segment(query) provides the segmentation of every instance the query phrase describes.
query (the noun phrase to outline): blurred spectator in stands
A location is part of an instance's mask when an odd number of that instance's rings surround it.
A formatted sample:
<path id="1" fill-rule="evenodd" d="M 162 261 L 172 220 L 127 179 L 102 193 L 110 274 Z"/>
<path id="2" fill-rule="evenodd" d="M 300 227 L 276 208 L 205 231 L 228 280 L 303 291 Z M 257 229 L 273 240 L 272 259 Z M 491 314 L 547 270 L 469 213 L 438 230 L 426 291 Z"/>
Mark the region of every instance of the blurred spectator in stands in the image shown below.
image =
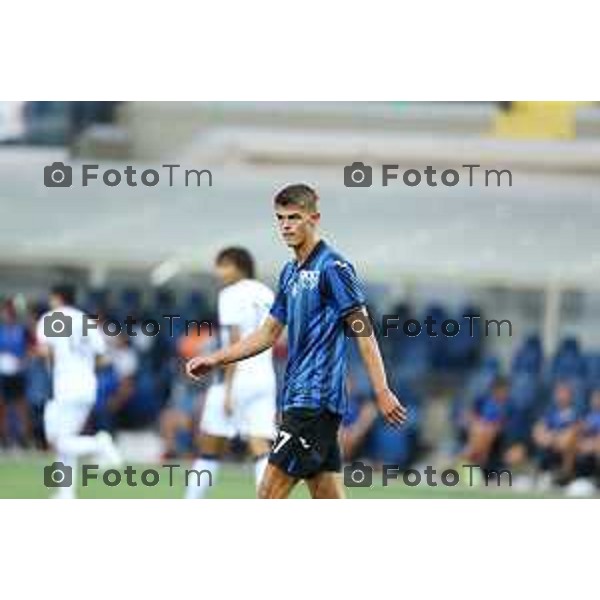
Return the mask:
<path id="1" fill-rule="evenodd" d="M 97 371 L 97 397 L 92 416 L 92 423 L 95 431 L 106 431 L 113 433 L 115 429 L 115 416 L 113 412 L 111 403 L 113 397 L 117 392 L 119 388 L 119 379 L 115 370 L 112 364 L 108 363 L 100 367 Z"/>
<path id="2" fill-rule="evenodd" d="M 508 417 L 509 403 L 509 381 L 503 377 L 498 377 L 494 382 L 490 392 L 478 398 L 475 402 L 467 418 L 467 437 L 463 455 L 464 460 L 477 464 L 484 469 L 494 469 L 501 461 L 501 454 L 503 450 L 504 442 L 503 438 Z"/>
<path id="3" fill-rule="evenodd" d="M 469 377 L 462 390 L 454 398 L 450 406 L 450 419 L 454 426 L 455 442 L 454 447 L 464 448 L 467 440 L 469 429 L 473 415 L 477 413 L 479 405 L 484 397 L 490 393 L 494 382 L 500 376 L 500 363 L 496 357 L 487 356 L 482 363 Z"/>
<path id="4" fill-rule="evenodd" d="M 203 381 L 199 385 L 185 376 L 183 366 L 187 360 L 205 352 L 211 340 L 210 332 L 207 327 L 199 328 L 191 327 L 187 335 L 183 335 L 178 339 L 177 346 L 178 355 L 182 360 L 167 404 L 160 416 L 160 430 L 164 445 L 164 457 L 168 459 L 186 453 L 193 454 L 194 448 L 194 425 L 198 422 L 199 402 L 208 386 L 209 380 Z M 212 335 L 217 335 L 214 330 Z"/>
<path id="5" fill-rule="evenodd" d="M 591 396 L 590 405 L 590 409 L 583 420 L 580 436 L 577 442 L 576 473 L 577 478 L 596 478 L 599 485 L 600 483 L 600 389 L 595 389 Z"/>
<path id="6" fill-rule="evenodd" d="M 570 385 L 562 382 L 556 385 L 552 403 L 544 415 L 535 425 L 533 431 L 533 440 L 537 455 L 538 467 L 541 473 L 537 483 L 540 489 L 546 489 L 553 483 L 561 485 L 566 483 L 572 479 L 574 472 L 578 434 L 580 427 L 579 417 L 574 402 L 573 392 Z"/>
<path id="7" fill-rule="evenodd" d="M 11 438 L 11 430 L 14 430 L 16 440 L 21 446 L 26 447 L 31 443 L 31 428 L 29 410 L 25 395 L 26 389 L 26 382 L 25 369 L 29 342 L 27 328 L 22 324 L 18 322 L 16 312 L 11 302 L 6 301 L 0 309 L 0 443 L 8 444 Z"/>
<path id="8" fill-rule="evenodd" d="M 365 443 L 377 420 L 378 412 L 373 399 L 361 392 L 354 377 L 349 376 L 347 381 L 348 397 L 348 406 L 341 425 L 340 439 L 343 461 L 351 461 L 365 456 Z"/>
<path id="9" fill-rule="evenodd" d="M 97 429 L 112 431 L 117 427 L 120 418 L 128 405 L 133 399 L 135 392 L 135 379 L 138 369 L 138 358 L 135 352 L 131 347 L 127 335 L 121 334 L 115 337 L 107 337 L 109 351 L 110 365 L 99 371 L 98 376 L 98 397 L 94 412 L 94 418 Z"/>

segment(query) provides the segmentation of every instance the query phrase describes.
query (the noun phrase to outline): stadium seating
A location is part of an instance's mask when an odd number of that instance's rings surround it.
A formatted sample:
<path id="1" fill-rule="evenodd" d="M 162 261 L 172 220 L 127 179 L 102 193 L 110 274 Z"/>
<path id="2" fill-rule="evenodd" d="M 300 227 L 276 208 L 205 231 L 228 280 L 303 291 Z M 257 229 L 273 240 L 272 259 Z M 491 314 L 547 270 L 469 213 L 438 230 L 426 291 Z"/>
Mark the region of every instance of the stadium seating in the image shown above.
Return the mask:
<path id="1" fill-rule="evenodd" d="M 377 422 L 365 446 L 366 456 L 374 461 L 390 461 L 408 465 L 418 455 L 424 414 L 427 409 L 427 386 L 440 374 L 454 373 L 457 377 L 443 393 L 450 394 L 450 422 L 458 440 L 464 433 L 464 414 L 489 390 L 493 382 L 504 370 L 498 357 L 486 353 L 485 339 L 477 328 L 472 338 L 467 327 L 461 327 L 461 334 L 453 337 L 429 337 L 424 327 L 420 336 L 406 336 L 401 329 L 390 329 L 386 337 L 380 337 L 391 383 L 409 407 L 410 420 L 401 432 L 390 432 L 381 421 Z M 591 391 L 600 387 L 600 353 L 583 353 L 578 338 L 568 337 L 562 340 L 553 356 L 544 357 L 539 333 L 524 337 L 513 349 L 506 372 L 510 382 L 511 411 L 507 427 L 514 438 L 528 439 L 534 421 L 547 407 L 553 386 L 566 381 L 573 386 L 577 407 L 585 409 Z M 142 340 L 131 338 L 129 344 L 138 357 L 132 397 L 117 414 L 110 407 L 111 399 L 120 384 L 113 366 L 99 371 L 98 399 L 92 422 L 93 428 L 110 430 L 156 428 L 161 410 L 167 405 L 182 365 L 177 340 L 182 333 L 182 319 L 175 320 L 175 337 L 171 337 L 164 326 L 156 338 Z M 108 293 L 106 289 L 89 289 L 83 296 L 85 308 L 93 313 L 103 313 L 121 318 L 130 314 L 143 317 L 165 313 L 180 314 L 184 319 L 209 319 L 214 312 L 205 289 L 192 288 L 174 291 L 166 288 L 154 291 L 134 286 L 125 286 Z M 50 382 L 43 362 L 33 357 L 27 367 L 27 395 L 37 436 L 41 437 L 41 418 L 44 401 L 49 396 Z M 479 308 L 466 304 L 458 312 L 438 303 L 428 305 L 421 311 L 405 303 L 399 303 L 391 310 L 403 322 L 418 313 L 421 323 L 428 314 L 436 321 L 435 329 L 439 329 L 443 320 L 465 314 L 481 314 Z M 366 399 L 371 395 L 370 385 L 354 344 L 350 344 L 349 369 L 353 376 L 352 393 Z M 280 382 L 285 362 L 285 346 L 275 351 L 276 371 Z M 191 447 L 191 431 L 182 431 L 177 446 L 189 452 Z"/>

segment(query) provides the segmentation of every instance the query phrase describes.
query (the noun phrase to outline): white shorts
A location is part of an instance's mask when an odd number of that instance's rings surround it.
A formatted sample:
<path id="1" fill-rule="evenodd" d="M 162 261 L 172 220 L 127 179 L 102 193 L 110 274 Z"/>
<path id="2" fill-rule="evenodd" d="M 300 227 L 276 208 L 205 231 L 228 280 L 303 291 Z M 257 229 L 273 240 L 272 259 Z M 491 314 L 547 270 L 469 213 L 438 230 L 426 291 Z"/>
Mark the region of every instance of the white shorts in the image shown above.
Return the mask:
<path id="1" fill-rule="evenodd" d="M 51 443 L 55 445 L 57 440 L 66 436 L 71 436 L 80 434 L 84 427 L 87 419 L 91 412 L 95 404 L 95 399 L 83 398 L 78 400 L 59 400 L 54 399 L 49 401 L 46 405 L 44 411 L 44 424 L 46 439 Z"/>
<path id="2" fill-rule="evenodd" d="M 256 390 L 253 394 L 250 390 L 247 395 L 234 397 L 234 413 L 231 417 L 225 414 L 224 405 L 225 388 L 222 384 L 213 385 L 208 389 L 200 422 L 200 431 L 205 434 L 217 437 L 232 438 L 239 434 L 243 438 L 252 438 L 273 439 L 275 431 L 276 393 L 275 389 Z"/>

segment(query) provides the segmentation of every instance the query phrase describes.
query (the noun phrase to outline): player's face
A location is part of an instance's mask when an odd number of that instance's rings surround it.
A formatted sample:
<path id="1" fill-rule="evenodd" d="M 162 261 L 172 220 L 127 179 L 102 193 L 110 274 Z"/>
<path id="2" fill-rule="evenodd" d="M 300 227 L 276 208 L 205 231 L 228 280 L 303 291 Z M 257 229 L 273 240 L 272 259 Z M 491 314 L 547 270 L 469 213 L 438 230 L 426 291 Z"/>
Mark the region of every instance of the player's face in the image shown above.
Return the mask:
<path id="1" fill-rule="evenodd" d="M 223 260 L 215 265 L 215 272 L 219 280 L 224 287 L 237 281 L 242 278 L 242 274 L 236 265 L 232 262 L 228 260 Z"/>
<path id="2" fill-rule="evenodd" d="M 497 401 L 504 403 L 508 398 L 508 388 L 505 386 L 499 386 L 494 389 L 494 395 Z"/>
<path id="3" fill-rule="evenodd" d="M 321 214 L 308 211 L 298 207 L 277 207 L 275 212 L 280 233 L 285 243 L 290 247 L 295 247 L 302 246 L 310 238 L 314 236 Z"/>
<path id="4" fill-rule="evenodd" d="M 52 310 L 56 310 L 57 309 L 63 305 L 63 300 L 61 296 L 56 294 L 50 294 L 49 299 L 49 305 Z"/>
<path id="5" fill-rule="evenodd" d="M 557 405 L 561 408 L 566 408 L 570 406 L 572 398 L 572 394 L 570 388 L 565 385 L 559 385 L 556 390 L 556 401 Z"/>

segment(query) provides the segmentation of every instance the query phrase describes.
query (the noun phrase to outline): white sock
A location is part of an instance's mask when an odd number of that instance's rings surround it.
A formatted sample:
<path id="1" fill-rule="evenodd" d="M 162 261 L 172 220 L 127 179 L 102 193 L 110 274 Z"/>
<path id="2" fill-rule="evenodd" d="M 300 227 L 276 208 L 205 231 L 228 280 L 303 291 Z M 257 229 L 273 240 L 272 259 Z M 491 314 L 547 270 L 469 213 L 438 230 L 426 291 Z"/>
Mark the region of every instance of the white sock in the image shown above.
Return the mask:
<path id="1" fill-rule="evenodd" d="M 185 499 L 200 499 L 205 497 L 209 487 L 214 484 L 218 472 L 220 468 L 220 462 L 217 458 L 202 457 L 194 461 L 191 469 L 198 472 L 198 473 L 188 472 L 186 480 L 187 485 Z M 205 470 L 211 473 L 211 477 L 206 473 L 197 474 Z"/>
<path id="2" fill-rule="evenodd" d="M 54 496 L 62 498 L 75 498 L 77 486 L 77 478 L 78 458 L 96 454 L 103 451 L 104 445 L 104 441 L 100 435 L 91 436 L 87 435 L 66 435 L 58 438 L 56 442 L 56 446 L 58 454 L 58 460 L 64 463 L 67 467 L 71 467 L 72 479 L 72 485 L 68 487 L 59 488 Z"/>
<path id="3" fill-rule="evenodd" d="M 256 488 L 258 489 L 268 463 L 268 453 L 262 456 L 255 459 L 255 480 Z"/>

